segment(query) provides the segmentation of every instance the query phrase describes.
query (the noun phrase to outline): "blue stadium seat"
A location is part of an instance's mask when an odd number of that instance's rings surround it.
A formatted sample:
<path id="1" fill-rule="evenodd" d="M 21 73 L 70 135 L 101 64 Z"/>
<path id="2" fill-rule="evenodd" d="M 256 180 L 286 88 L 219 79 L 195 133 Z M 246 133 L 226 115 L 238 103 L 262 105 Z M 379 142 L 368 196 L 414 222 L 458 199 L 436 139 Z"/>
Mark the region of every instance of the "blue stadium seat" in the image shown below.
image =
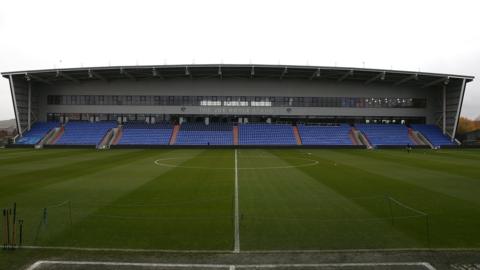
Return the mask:
<path id="1" fill-rule="evenodd" d="M 167 122 L 162 122 L 153 124 L 149 124 L 142 122 L 129 122 L 123 125 L 122 132 L 122 136 L 117 144 L 122 145 L 168 145 L 172 134 L 173 125 Z"/>
<path id="2" fill-rule="evenodd" d="M 292 126 L 285 124 L 239 124 L 239 144 L 242 145 L 296 145 L 296 141 Z"/>
<path id="3" fill-rule="evenodd" d="M 411 140 L 408 134 L 408 129 L 405 125 L 395 124 L 355 124 L 356 128 L 362 132 L 367 138 L 373 146 L 392 145 L 397 146 L 401 146 L 414 145 L 415 143 L 411 141 Z"/>
<path id="4" fill-rule="evenodd" d="M 16 144 L 33 145 L 37 144 L 51 129 L 61 126 L 59 122 L 37 122 L 35 123 L 34 123 L 29 131 L 23 134 L 23 136 L 16 141 Z"/>
<path id="5" fill-rule="evenodd" d="M 210 123 L 208 126 L 203 123 L 185 123 L 181 125 L 180 130 L 177 136 L 175 144 L 180 145 L 233 145 L 233 128 L 232 124 L 226 123 Z"/>
<path id="6" fill-rule="evenodd" d="M 445 145 L 456 145 L 455 143 L 450 140 L 450 138 L 443 134 L 442 130 L 437 126 L 436 125 L 416 124 L 412 124 L 411 126 L 414 130 L 418 131 L 427 139 L 428 139 L 433 146 L 437 147 Z"/>
<path id="7" fill-rule="evenodd" d="M 117 126 L 117 123 L 114 121 L 107 121 L 93 122 L 93 123 L 86 121 L 71 121 L 64 125 L 64 133 L 56 143 L 60 145 L 96 145 L 99 143 L 109 130 Z"/>
<path id="8" fill-rule="evenodd" d="M 349 135 L 351 128 L 348 124 L 335 125 L 331 126 L 311 125 L 306 125 L 302 124 L 297 126 L 303 145 L 353 145 Z"/>

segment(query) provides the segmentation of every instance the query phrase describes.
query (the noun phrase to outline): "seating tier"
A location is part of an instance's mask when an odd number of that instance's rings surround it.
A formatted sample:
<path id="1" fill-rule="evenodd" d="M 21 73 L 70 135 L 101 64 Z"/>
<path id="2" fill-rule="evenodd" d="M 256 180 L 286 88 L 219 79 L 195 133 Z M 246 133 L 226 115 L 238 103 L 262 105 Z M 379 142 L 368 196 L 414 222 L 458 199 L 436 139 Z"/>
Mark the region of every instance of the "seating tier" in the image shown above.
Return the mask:
<path id="1" fill-rule="evenodd" d="M 185 123 L 181 125 L 180 130 L 177 136 L 175 144 L 180 145 L 233 145 L 233 125 L 228 123 L 211 123 L 208 125 L 201 123 Z"/>
<path id="2" fill-rule="evenodd" d="M 433 146 L 437 147 L 445 145 L 455 145 L 455 143 L 451 141 L 449 137 L 443 134 L 442 130 L 437 126 L 436 125 L 416 124 L 412 124 L 411 126 L 414 130 L 418 131 L 427 139 L 428 139 Z"/>
<path id="3" fill-rule="evenodd" d="M 414 145 L 415 143 L 411 141 L 411 140 L 408 134 L 408 129 L 405 125 L 395 124 L 357 124 L 356 127 L 361 131 L 362 131 L 367 138 L 373 146 L 390 145 L 397 145 L 401 146 Z"/>
<path id="4" fill-rule="evenodd" d="M 242 145 L 296 145 L 296 141 L 292 126 L 285 124 L 239 124 L 239 144 Z"/>
<path id="5" fill-rule="evenodd" d="M 352 145 L 352 142 L 349 136 L 349 133 L 351 128 L 348 124 L 343 124 L 334 126 L 308 125 L 300 124 L 298 127 L 299 132 L 303 145 Z"/>
<path id="6" fill-rule="evenodd" d="M 172 133 L 173 127 L 170 123 L 164 122 L 152 124 L 143 123 L 135 122 L 129 122 L 124 125 L 122 131 L 122 136 L 117 144 L 122 145 L 168 145 Z"/>
<path id="7" fill-rule="evenodd" d="M 61 126 L 59 122 L 37 122 L 35 123 L 34 123 L 29 131 L 23 134 L 23 136 L 16 141 L 16 144 L 33 145 L 37 144 L 51 129 Z"/>
<path id="8" fill-rule="evenodd" d="M 117 126 L 116 121 L 102 121 L 98 122 L 78 121 L 71 121 L 64 125 L 64 133 L 56 143 L 60 145 L 96 145 L 99 143 L 109 130 Z"/>

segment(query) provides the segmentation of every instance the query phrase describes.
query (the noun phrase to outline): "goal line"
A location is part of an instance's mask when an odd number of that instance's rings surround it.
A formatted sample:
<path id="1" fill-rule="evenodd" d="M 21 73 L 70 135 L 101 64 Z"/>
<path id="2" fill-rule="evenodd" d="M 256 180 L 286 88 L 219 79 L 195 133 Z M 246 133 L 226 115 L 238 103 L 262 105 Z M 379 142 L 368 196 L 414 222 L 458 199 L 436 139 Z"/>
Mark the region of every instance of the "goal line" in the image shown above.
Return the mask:
<path id="1" fill-rule="evenodd" d="M 236 269 L 255 269 L 262 268 L 266 269 L 283 268 L 319 268 L 323 267 L 334 268 L 343 268 L 348 267 L 352 268 L 361 267 L 419 267 L 428 270 L 436 270 L 429 262 L 388 262 L 366 263 L 329 263 L 307 264 L 247 264 L 241 265 L 219 264 L 193 264 L 171 263 L 149 263 L 121 262 L 71 261 L 42 260 L 36 262 L 25 270 L 37 270 L 41 268 L 39 267 L 61 265 L 80 266 L 89 267 L 102 266 L 135 267 L 142 268 L 146 267 L 173 268 L 200 268 L 223 269 L 235 270 Z"/>

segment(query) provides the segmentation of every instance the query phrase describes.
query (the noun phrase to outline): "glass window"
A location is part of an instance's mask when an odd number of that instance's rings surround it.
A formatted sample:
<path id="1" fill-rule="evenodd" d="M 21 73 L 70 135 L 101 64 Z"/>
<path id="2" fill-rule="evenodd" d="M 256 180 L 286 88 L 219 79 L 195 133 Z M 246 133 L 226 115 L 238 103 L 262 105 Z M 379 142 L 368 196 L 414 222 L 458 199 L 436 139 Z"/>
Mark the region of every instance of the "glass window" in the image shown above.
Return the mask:
<path id="1" fill-rule="evenodd" d="M 168 101 L 167 105 L 174 105 L 175 99 L 175 97 L 174 96 L 170 96 L 168 97 Z"/>
<path id="2" fill-rule="evenodd" d="M 277 107 L 284 106 L 307 107 L 334 107 L 357 108 L 424 108 L 428 105 L 425 98 L 374 97 L 272 97 L 252 96 L 248 97 L 244 96 L 130 96 L 79 95 L 47 95 L 47 105 L 144 105 L 153 105 L 208 106 L 273 106 Z"/>

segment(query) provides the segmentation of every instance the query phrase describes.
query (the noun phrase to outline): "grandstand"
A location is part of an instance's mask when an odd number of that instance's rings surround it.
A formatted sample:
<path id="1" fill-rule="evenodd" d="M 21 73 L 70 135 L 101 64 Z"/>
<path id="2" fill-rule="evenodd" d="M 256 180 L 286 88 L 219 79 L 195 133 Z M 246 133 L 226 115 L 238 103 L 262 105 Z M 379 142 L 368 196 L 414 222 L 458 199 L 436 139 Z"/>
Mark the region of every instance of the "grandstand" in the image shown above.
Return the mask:
<path id="1" fill-rule="evenodd" d="M 423 135 L 433 147 L 451 146 L 456 144 L 446 137 L 436 125 L 413 125 L 409 128 L 405 125 L 397 124 L 357 124 L 351 126 L 347 124 L 330 124 L 326 125 L 312 124 L 240 124 L 236 127 L 230 123 L 212 123 L 208 125 L 201 123 L 185 123 L 178 126 L 178 132 L 176 133 L 174 124 L 167 122 L 149 124 L 142 122 L 128 122 L 120 126 L 114 121 L 89 122 L 85 121 L 72 121 L 63 125 L 63 132 L 59 132 L 58 138 L 51 141 L 50 145 L 93 145 L 98 146 L 112 129 L 118 128 L 118 133 L 109 140 L 109 144 L 119 146 L 135 146 L 174 145 L 186 146 L 191 145 L 202 146 L 259 146 L 264 145 L 291 146 L 295 145 L 312 146 L 350 146 L 359 144 L 352 130 L 358 130 L 363 137 L 374 147 L 384 146 L 413 147 L 420 144 L 411 137 L 409 129 L 416 131 Z M 31 130 L 18 140 L 16 144 L 25 145 L 34 145 L 38 143 L 53 129 L 62 125 L 57 122 L 35 123 Z M 235 143 L 234 137 L 237 137 L 238 143 Z M 236 128 L 239 133 L 235 135 Z"/>
<path id="2" fill-rule="evenodd" d="M 187 65 L 83 68 L 6 72 L 2 74 L 10 83 L 19 135 L 16 139 L 16 145 L 57 146 L 84 146 L 107 147 L 111 145 L 146 147 L 150 145 L 179 146 L 281 146 L 314 147 L 331 146 L 400 147 L 411 146 L 450 147 L 458 144 L 455 138 L 466 85 L 474 79 L 470 76 L 418 72 L 332 67 L 256 65 L 223 65 Z"/>

